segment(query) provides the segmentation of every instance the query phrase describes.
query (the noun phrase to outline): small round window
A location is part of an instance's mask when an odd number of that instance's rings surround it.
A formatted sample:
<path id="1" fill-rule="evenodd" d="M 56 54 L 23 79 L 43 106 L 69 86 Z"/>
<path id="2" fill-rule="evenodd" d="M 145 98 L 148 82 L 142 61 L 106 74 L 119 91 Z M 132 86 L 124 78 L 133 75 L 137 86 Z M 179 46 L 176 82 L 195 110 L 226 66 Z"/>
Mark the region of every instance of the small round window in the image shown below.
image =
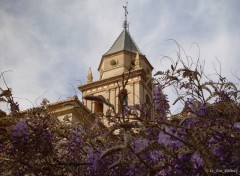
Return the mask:
<path id="1" fill-rule="evenodd" d="M 116 62 L 118 61 L 114 59 L 110 61 L 110 65 L 112 66 L 116 66 L 118 62 Z"/>

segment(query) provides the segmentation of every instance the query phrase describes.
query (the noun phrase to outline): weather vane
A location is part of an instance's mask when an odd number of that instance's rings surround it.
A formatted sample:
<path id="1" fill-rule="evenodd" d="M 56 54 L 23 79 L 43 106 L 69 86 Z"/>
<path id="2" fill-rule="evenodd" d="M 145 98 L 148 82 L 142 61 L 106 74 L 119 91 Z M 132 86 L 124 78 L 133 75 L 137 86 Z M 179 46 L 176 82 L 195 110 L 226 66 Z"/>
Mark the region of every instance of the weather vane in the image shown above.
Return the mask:
<path id="1" fill-rule="evenodd" d="M 126 6 L 123 6 L 123 7 L 125 11 L 125 20 L 123 26 L 126 30 L 127 26 L 127 15 L 128 13 L 127 8 L 128 2 L 126 2 Z"/>

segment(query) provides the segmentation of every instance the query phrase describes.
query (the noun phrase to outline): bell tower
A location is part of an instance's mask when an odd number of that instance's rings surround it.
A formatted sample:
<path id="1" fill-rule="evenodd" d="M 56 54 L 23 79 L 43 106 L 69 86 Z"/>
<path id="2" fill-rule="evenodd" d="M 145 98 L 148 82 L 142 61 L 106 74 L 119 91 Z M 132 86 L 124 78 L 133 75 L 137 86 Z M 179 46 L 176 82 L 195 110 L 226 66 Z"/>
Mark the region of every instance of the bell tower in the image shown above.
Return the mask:
<path id="1" fill-rule="evenodd" d="M 122 31 L 108 51 L 102 56 L 98 69 L 99 75 L 99 79 L 94 81 L 90 72 L 88 73 L 87 80 L 87 84 L 78 87 L 82 93 L 84 105 L 88 107 L 91 111 L 104 114 L 107 112 L 109 107 L 105 105 L 98 102 L 95 102 L 84 99 L 86 95 L 102 96 L 112 104 L 113 104 L 117 112 L 121 111 L 120 104 L 121 102 L 125 105 L 149 104 L 152 99 L 152 86 L 151 81 L 147 81 L 151 78 L 152 74 L 153 67 L 150 63 L 146 57 L 140 50 L 134 41 L 127 28 L 127 7 L 123 6 L 125 10 L 125 20 L 123 24 L 123 29 Z M 127 83 L 123 89 L 123 82 Z"/>

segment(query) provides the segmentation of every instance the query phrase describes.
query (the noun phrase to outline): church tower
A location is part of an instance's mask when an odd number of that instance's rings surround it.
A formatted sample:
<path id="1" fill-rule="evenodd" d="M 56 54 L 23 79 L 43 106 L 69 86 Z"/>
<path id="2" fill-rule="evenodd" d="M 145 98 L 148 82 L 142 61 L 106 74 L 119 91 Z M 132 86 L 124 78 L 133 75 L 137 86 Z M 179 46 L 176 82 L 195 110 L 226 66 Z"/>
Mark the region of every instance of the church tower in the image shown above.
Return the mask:
<path id="1" fill-rule="evenodd" d="M 94 81 L 92 75 L 90 68 L 87 77 L 87 84 L 78 87 L 82 93 L 84 105 L 88 107 L 91 111 L 104 114 L 107 112 L 109 107 L 101 103 L 87 100 L 83 98 L 88 95 L 101 96 L 113 104 L 117 112 L 121 112 L 121 104 L 126 105 L 149 104 L 152 99 L 152 85 L 151 81 L 147 81 L 151 78 L 152 74 L 153 67 L 150 63 L 146 57 L 140 50 L 134 41 L 129 32 L 127 28 L 127 12 L 125 6 L 125 19 L 122 32 L 120 34 L 109 50 L 102 56 L 98 69 L 99 75 L 99 79 Z M 126 85 L 124 88 L 124 83 Z"/>

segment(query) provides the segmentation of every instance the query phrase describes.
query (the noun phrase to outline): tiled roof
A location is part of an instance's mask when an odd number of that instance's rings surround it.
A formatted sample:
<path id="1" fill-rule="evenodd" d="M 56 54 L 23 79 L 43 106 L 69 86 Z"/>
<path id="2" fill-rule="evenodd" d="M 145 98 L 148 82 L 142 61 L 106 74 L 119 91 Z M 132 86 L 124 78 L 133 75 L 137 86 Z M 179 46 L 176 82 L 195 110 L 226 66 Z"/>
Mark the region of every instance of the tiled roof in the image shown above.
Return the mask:
<path id="1" fill-rule="evenodd" d="M 104 56 L 110 54 L 121 51 L 128 51 L 136 53 L 139 52 L 141 54 L 142 54 L 141 52 L 134 41 L 130 34 L 127 30 L 127 29 L 124 28 L 124 29 L 116 40 L 112 46 L 109 50 L 109 51 L 104 54 Z"/>
<path id="2" fill-rule="evenodd" d="M 67 98 L 59 101 L 47 104 L 48 107 L 50 107 L 62 105 L 66 104 L 72 101 L 76 101 L 80 106 L 90 113 L 91 111 L 85 106 L 83 104 L 78 98 L 77 96 L 73 96 L 68 98 Z M 27 112 L 32 110 L 32 108 L 28 109 L 25 110 L 21 111 L 20 110 L 20 114 L 22 114 L 27 113 Z M 33 109 L 39 108 L 42 106 L 37 106 L 39 107 L 34 107 Z"/>

